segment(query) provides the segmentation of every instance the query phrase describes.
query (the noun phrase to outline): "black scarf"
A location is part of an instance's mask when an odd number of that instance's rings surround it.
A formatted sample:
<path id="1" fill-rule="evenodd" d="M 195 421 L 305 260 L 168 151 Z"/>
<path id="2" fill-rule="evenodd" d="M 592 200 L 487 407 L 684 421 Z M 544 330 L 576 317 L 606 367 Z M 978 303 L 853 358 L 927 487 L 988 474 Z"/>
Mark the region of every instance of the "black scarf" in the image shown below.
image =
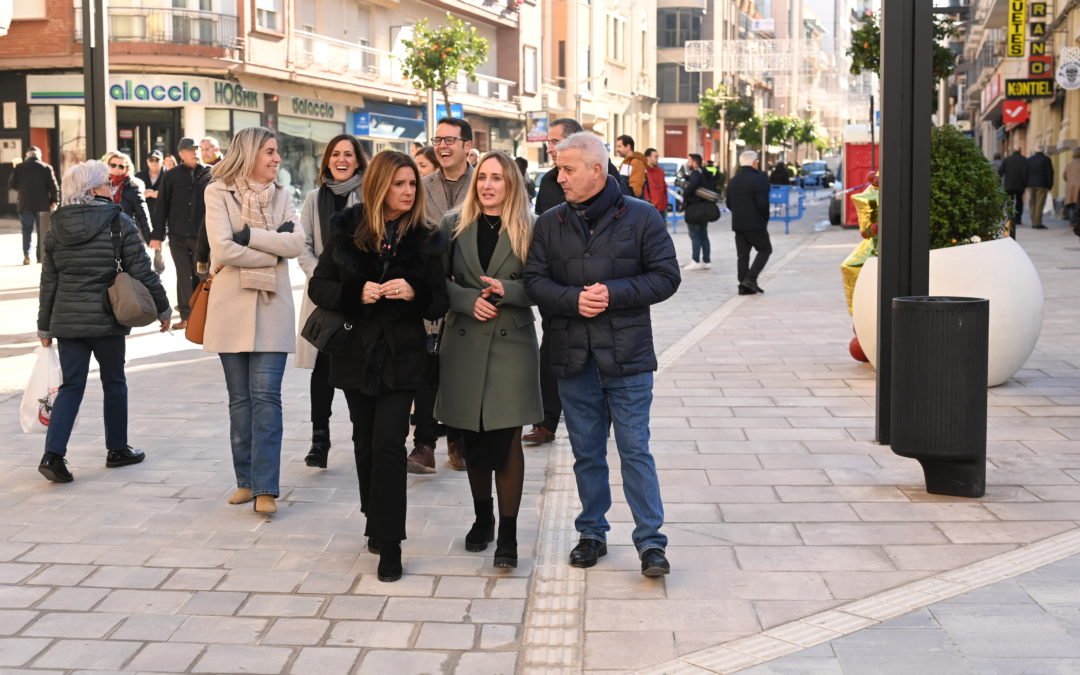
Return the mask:
<path id="1" fill-rule="evenodd" d="M 621 189 L 617 180 L 609 174 L 603 190 L 584 202 L 577 204 L 569 204 L 581 217 L 589 231 L 590 234 L 600 219 L 616 206 L 621 197 Z"/>

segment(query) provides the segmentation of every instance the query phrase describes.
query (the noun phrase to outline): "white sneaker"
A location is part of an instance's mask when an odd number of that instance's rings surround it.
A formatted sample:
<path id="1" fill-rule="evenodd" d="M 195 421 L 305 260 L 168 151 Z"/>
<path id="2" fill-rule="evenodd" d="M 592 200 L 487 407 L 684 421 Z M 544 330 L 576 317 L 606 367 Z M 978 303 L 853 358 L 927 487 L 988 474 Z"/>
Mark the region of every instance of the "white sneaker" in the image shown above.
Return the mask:
<path id="1" fill-rule="evenodd" d="M 684 265 L 682 269 L 689 271 L 703 269 L 702 263 L 692 261 L 688 264 Z"/>
<path id="2" fill-rule="evenodd" d="M 707 270 L 711 268 L 711 264 L 707 262 L 703 263 L 701 263 L 701 267 L 698 269 L 702 269 Z"/>

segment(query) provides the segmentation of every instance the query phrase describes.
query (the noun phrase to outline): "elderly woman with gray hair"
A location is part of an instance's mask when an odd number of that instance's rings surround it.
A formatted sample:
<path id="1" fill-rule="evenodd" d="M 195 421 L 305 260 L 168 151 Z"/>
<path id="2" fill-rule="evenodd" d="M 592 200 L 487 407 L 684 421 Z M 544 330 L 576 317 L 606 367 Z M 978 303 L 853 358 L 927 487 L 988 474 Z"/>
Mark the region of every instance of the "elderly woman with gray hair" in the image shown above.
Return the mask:
<path id="1" fill-rule="evenodd" d="M 158 309 L 161 331 L 169 329 L 171 311 L 165 290 L 154 272 L 135 224 L 113 200 L 107 164 L 92 160 L 70 167 L 63 177 L 62 206 L 52 215 L 50 231 L 46 234 L 39 295 L 38 334 L 43 346 L 49 346 L 56 337 L 63 380 L 53 407 L 39 472 L 51 481 L 65 483 L 74 480 L 66 465 L 67 445 L 84 395 L 91 354 L 98 361 L 104 397 L 106 467 L 114 468 L 143 461 L 144 453 L 128 446 L 127 429 L 128 396 L 124 369 L 126 336 L 131 329 L 117 322 L 105 297 L 117 274 L 113 238 L 118 237 L 122 269 L 148 287 Z"/>

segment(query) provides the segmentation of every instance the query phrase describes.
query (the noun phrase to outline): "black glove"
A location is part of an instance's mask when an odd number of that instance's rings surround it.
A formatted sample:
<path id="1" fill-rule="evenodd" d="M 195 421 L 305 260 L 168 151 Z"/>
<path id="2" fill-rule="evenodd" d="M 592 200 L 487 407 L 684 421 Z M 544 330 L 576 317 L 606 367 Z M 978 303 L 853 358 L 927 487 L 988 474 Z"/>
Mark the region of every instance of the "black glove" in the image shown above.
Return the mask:
<path id="1" fill-rule="evenodd" d="M 233 234 L 233 240 L 234 242 L 243 246 L 248 246 L 250 239 L 250 229 L 246 224 L 242 230 Z"/>
<path id="2" fill-rule="evenodd" d="M 290 233 L 294 232 L 294 223 L 291 221 L 287 221 L 277 228 L 277 232 L 282 233 Z"/>

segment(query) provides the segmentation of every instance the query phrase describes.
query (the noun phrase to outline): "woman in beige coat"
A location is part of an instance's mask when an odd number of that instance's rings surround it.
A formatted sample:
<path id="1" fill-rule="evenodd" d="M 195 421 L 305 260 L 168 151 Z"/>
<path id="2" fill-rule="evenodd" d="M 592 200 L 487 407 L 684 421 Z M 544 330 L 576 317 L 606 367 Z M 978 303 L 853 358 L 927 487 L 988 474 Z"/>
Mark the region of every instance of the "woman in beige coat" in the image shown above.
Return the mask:
<path id="1" fill-rule="evenodd" d="M 531 237 L 533 216 L 528 204 L 523 177 L 513 160 L 501 151 L 486 153 L 474 171 L 460 214 L 445 216 L 440 227 L 451 241 L 448 290 L 450 301 L 440 356 L 440 383 L 434 416 L 448 425 L 462 430 L 464 451 L 476 519 L 464 540 L 467 551 L 483 551 L 495 537 L 494 502 L 490 494 L 493 472 L 499 506 L 498 536 L 494 557 L 495 567 L 517 567 L 516 521 L 523 487 L 524 459 L 521 443 L 522 425 L 538 423 L 543 417 L 539 378 L 539 352 L 531 300 L 526 296 L 522 275 Z"/>
<path id="2" fill-rule="evenodd" d="M 287 354 L 295 350 L 295 317 L 287 259 L 298 257 L 304 246 L 304 229 L 295 223 L 295 209 L 288 191 L 274 184 L 280 160 L 273 131 L 262 127 L 244 128 L 234 136 L 228 155 L 212 169 L 213 181 L 205 189 L 206 227 L 215 277 L 209 299 L 203 349 L 220 354 L 229 395 L 230 437 L 237 488 L 228 501 L 237 504 L 255 500 L 255 512 L 274 513 L 279 492 L 280 458 L 282 431 L 281 385 Z"/>
<path id="3" fill-rule="evenodd" d="M 324 152 L 318 178 L 319 186 L 308 194 L 301 209 L 300 221 L 305 233 L 305 246 L 297 260 L 307 279 L 300 309 L 299 328 L 301 331 L 315 306 L 307 294 L 307 288 L 320 256 L 330 239 L 330 220 L 333 215 L 362 201 L 362 178 L 368 164 L 368 160 L 358 140 L 353 135 L 343 134 L 332 138 Z M 309 384 L 312 428 L 312 444 L 304 460 L 308 467 L 326 468 L 328 453 L 331 447 L 329 425 L 335 388 L 329 384 L 329 355 L 318 352 L 315 347 L 298 333 L 294 363 L 298 367 L 312 370 Z"/>

